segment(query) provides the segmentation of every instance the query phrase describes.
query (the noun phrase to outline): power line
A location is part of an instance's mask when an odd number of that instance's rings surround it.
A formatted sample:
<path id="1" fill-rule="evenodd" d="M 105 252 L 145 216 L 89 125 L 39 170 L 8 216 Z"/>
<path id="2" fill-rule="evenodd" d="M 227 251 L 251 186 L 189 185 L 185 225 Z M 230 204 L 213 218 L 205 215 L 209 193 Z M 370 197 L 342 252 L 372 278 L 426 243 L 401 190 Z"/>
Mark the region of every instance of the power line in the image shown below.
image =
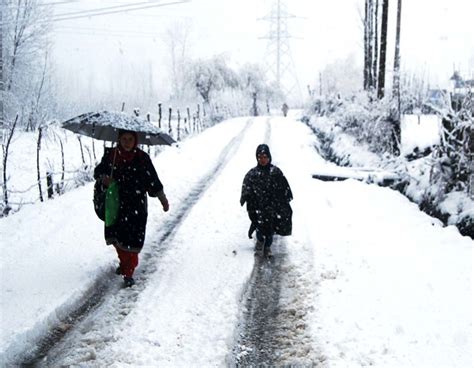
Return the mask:
<path id="1" fill-rule="evenodd" d="M 70 16 L 66 17 L 58 15 L 57 17 L 53 17 L 51 21 L 55 22 L 73 19 L 86 18 L 104 15 L 112 14 L 121 13 L 146 9 L 174 5 L 186 3 L 192 0 L 180 0 L 176 1 L 167 3 L 162 3 L 151 5 L 138 7 L 130 7 L 131 5 L 128 5 L 130 8 L 107 11 L 97 10 L 92 10 L 81 12 L 77 12 L 77 15 Z M 96 12 L 95 13 L 87 14 L 84 13 Z M 121 5 L 117 7 L 122 7 Z"/>
<path id="2" fill-rule="evenodd" d="M 170 2 L 137 7 L 136 4 L 145 4 L 144 2 L 132 4 L 122 5 L 111 7 L 88 10 L 79 11 L 70 13 L 64 13 L 42 21 L 37 23 L 59 22 L 67 20 L 85 18 L 113 14 L 122 13 L 146 9 L 176 5 L 190 2 L 193 0 L 179 0 Z M 0 26 L 10 25 L 10 23 L 6 23 L 0 22 Z M 116 10 L 104 11 L 104 9 L 112 9 L 112 8 Z M 119 7 L 128 7 L 124 9 L 116 9 Z M 68 14 L 71 14 L 71 16 L 64 16 Z M 148 2 L 145 3 L 148 4 L 150 3 Z"/>
<path id="3" fill-rule="evenodd" d="M 80 14 L 91 13 L 101 12 L 123 8 L 134 7 L 141 5 L 144 5 L 156 2 L 161 0 L 151 0 L 149 1 L 145 1 L 132 3 L 128 3 L 120 5 L 111 6 L 100 8 L 81 10 L 65 13 L 55 15 L 55 17 L 62 18 L 62 17 L 80 15 Z"/>
<path id="4" fill-rule="evenodd" d="M 150 32 L 134 30 L 124 30 L 100 28 L 78 27 L 64 27 L 54 28 L 61 34 L 86 35 L 97 36 L 102 35 L 100 36 L 123 37 L 145 37 L 154 38 L 160 35 L 158 32 Z"/>
<path id="5" fill-rule="evenodd" d="M 52 6 L 66 4 L 77 2 L 81 1 L 79 0 L 66 0 L 62 1 L 46 3 L 38 3 L 37 6 Z"/>

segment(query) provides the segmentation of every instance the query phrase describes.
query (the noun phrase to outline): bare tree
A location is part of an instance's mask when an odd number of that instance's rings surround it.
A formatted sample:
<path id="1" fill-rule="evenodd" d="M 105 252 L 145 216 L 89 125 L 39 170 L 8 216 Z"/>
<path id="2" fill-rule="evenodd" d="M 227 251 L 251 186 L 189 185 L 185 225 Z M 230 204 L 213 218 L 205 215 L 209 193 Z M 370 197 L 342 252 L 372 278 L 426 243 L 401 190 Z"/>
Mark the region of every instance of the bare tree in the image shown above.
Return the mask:
<path id="1" fill-rule="evenodd" d="M 187 81 L 186 78 L 186 67 L 189 60 L 187 55 L 188 49 L 188 42 L 191 31 L 191 27 L 189 23 L 173 23 L 166 31 L 164 37 L 169 51 L 171 75 L 172 93 L 173 98 L 179 101 L 183 98 L 186 90 Z"/>
<path id="2" fill-rule="evenodd" d="M 2 9 L 3 63 L 4 92 L 3 96 L 5 121 L 13 121 L 12 117 L 18 112 L 25 112 L 19 116 L 18 124 L 22 126 L 25 122 L 25 117 L 29 117 L 35 108 L 39 89 L 44 92 L 44 71 L 43 64 L 38 61 L 48 49 L 48 35 L 50 28 L 50 16 L 51 8 L 37 0 L 11 0 Z"/>

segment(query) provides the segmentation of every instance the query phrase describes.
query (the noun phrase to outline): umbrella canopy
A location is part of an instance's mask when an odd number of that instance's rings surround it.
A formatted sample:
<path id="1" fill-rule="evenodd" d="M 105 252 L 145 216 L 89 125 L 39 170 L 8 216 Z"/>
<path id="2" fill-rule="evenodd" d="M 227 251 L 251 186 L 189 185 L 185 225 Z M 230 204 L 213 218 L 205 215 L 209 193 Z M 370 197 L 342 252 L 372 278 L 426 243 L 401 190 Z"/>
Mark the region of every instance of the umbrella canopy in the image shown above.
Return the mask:
<path id="1" fill-rule="evenodd" d="M 136 132 L 138 136 L 138 143 L 149 145 L 170 145 L 175 142 L 173 138 L 151 123 L 144 119 L 135 116 L 131 116 L 121 112 L 114 112 L 103 111 L 99 112 L 92 112 L 83 114 L 66 121 L 61 124 L 62 127 L 73 132 L 101 140 L 117 142 L 119 130 L 128 130 Z"/>

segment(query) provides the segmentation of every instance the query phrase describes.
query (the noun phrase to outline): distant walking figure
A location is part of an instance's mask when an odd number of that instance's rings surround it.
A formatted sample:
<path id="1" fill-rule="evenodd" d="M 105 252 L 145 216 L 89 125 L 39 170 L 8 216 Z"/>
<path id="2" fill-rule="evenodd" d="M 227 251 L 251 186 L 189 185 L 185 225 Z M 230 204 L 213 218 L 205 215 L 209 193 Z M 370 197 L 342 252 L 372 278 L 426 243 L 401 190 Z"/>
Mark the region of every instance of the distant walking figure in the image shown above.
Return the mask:
<path id="1" fill-rule="evenodd" d="M 254 231 L 256 231 L 257 240 L 256 245 L 256 251 L 260 253 L 263 249 L 263 254 L 267 256 L 271 256 L 271 246 L 274 234 L 283 235 L 281 236 L 291 235 L 292 229 L 292 210 L 289 203 L 293 198 L 292 192 L 288 182 L 280 169 L 271 163 L 272 159 L 268 145 L 262 144 L 257 147 L 256 154 L 257 166 L 249 170 L 243 180 L 240 204 L 247 203 L 247 209 L 251 224 L 248 233 L 250 239 Z"/>
<path id="2" fill-rule="evenodd" d="M 283 103 L 282 107 L 282 111 L 285 118 L 286 117 L 289 109 L 288 105 L 285 103 Z"/>

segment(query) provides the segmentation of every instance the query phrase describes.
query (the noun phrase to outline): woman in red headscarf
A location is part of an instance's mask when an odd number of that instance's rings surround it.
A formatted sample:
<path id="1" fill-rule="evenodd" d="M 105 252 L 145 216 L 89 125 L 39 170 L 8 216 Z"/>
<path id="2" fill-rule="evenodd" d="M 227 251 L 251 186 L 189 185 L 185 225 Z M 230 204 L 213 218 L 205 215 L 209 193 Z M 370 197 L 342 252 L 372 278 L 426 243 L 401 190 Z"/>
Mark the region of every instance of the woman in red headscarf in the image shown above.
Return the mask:
<path id="1" fill-rule="evenodd" d="M 160 180 L 148 154 L 138 148 L 138 138 L 136 132 L 120 130 L 117 147 L 106 150 L 100 164 L 94 169 L 94 178 L 101 181 L 104 186 L 109 186 L 114 180 L 117 184 L 119 189 L 119 204 L 118 217 L 113 225 L 105 226 L 105 239 L 107 244 L 113 244 L 117 251 L 120 263 L 116 273 L 123 275 L 125 286 L 129 287 L 134 284 L 133 273 L 138 264 L 138 255 L 144 244 L 147 219 L 147 194 L 152 197 L 158 197 L 165 212 L 170 208 Z"/>

